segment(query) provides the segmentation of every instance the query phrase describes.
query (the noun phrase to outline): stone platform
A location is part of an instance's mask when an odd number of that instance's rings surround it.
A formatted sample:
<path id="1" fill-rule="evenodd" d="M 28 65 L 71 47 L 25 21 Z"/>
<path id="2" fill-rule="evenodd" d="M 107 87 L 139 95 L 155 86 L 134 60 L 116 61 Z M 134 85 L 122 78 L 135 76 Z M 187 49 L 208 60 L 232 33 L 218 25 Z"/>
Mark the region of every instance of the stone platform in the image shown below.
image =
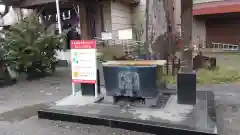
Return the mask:
<path id="1" fill-rule="evenodd" d="M 43 119 L 58 120 L 81 123 L 86 124 L 108 126 L 114 128 L 120 128 L 142 132 L 150 133 L 154 134 L 183 135 L 217 135 L 216 118 L 215 105 L 214 100 L 214 96 L 212 92 L 202 91 L 197 91 L 197 103 L 195 106 L 189 105 L 181 105 L 177 103 L 177 95 L 172 94 L 166 102 L 165 105 L 160 108 L 153 108 L 133 107 L 127 106 L 121 107 L 117 105 L 106 104 L 94 103 L 93 99 L 84 101 L 84 97 L 78 97 L 83 99 L 81 100 L 79 99 L 80 104 L 76 105 L 58 104 L 51 107 L 47 109 L 43 109 L 38 111 L 38 117 Z"/>

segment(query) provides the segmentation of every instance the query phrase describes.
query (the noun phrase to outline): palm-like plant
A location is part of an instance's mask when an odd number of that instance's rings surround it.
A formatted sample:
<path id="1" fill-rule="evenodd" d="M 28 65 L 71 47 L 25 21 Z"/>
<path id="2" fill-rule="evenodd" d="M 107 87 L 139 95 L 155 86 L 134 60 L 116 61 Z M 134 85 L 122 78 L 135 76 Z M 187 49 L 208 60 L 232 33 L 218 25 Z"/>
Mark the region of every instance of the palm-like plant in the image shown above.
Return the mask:
<path id="1" fill-rule="evenodd" d="M 8 66 L 12 69 L 18 72 L 25 72 L 30 76 L 34 76 L 43 75 L 48 72 L 55 68 L 55 64 L 57 61 L 55 57 L 56 50 L 61 50 L 63 45 L 65 44 L 64 35 L 65 34 L 59 35 L 51 31 L 47 31 L 44 25 L 39 22 L 37 15 L 30 15 L 30 17 L 23 19 L 19 22 L 11 27 L 6 33 L 4 50 L 5 48 L 6 52 L 7 52 L 5 56 L 7 61 Z"/>

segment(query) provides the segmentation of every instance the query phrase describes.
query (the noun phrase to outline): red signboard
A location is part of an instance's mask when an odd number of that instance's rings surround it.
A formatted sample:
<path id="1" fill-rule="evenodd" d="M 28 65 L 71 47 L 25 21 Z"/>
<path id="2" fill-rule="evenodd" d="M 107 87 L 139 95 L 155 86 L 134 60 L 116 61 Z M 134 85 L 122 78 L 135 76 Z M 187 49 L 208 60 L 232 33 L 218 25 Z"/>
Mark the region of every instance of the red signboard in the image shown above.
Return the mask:
<path id="1" fill-rule="evenodd" d="M 96 41 L 94 40 L 72 40 L 70 41 L 71 49 L 95 49 L 96 47 Z"/>
<path id="2" fill-rule="evenodd" d="M 96 82 L 97 71 L 96 60 L 96 41 L 94 40 L 71 40 L 70 44 L 71 46 L 71 52 L 72 70 L 72 82 L 75 83 L 82 83 L 95 84 Z"/>

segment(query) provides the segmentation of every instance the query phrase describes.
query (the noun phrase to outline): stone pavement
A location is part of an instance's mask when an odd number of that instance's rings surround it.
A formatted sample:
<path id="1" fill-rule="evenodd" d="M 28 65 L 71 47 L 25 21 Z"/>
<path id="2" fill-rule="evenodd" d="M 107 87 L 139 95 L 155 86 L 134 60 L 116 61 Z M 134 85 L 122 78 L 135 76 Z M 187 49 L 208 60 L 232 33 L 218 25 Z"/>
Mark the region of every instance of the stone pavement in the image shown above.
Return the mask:
<path id="1" fill-rule="evenodd" d="M 48 105 L 61 99 L 71 94 L 71 85 L 70 70 L 66 68 L 59 68 L 54 76 L 45 78 L 39 80 L 31 81 L 21 80 L 15 85 L 3 88 L 0 88 L 0 135 L 47 135 L 45 134 L 54 135 L 114 135 L 118 135 L 122 134 L 127 135 L 142 135 L 142 133 L 132 132 L 124 130 L 118 129 L 114 129 L 106 127 L 85 125 L 74 123 L 63 122 L 57 121 L 53 121 L 38 119 L 36 115 L 39 108 L 48 107 Z"/>
<path id="2" fill-rule="evenodd" d="M 123 130 L 121 129 L 113 129 L 108 127 L 96 126 L 85 125 L 76 123 L 72 123 L 56 121 L 42 120 L 37 118 L 36 113 L 39 108 L 47 107 L 47 105 L 52 103 L 65 97 L 71 93 L 71 84 L 70 71 L 65 68 L 58 68 L 56 75 L 38 80 L 32 81 L 26 81 L 24 80 L 19 82 L 15 85 L 3 88 L 0 88 L 0 135 L 47 135 L 45 134 L 54 135 L 121 135 L 146 135 L 148 134 Z M 198 89 L 203 90 L 213 90 L 216 95 L 217 111 L 218 113 L 217 118 L 219 122 L 218 128 L 221 133 L 219 135 L 236 135 L 240 134 L 240 110 L 239 112 L 240 104 L 240 84 L 233 84 L 229 85 L 225 84 L 220 85 L 205 86 Z"/>
<path id="3" fill-rule="evenodd" d="M 54 76 L 44 78 L 37 80 L 32 81 L 28 81 L 24 79 L 19 80 L 15 85 L 10 86 L 2 88 L 0 88 L 0 113 L 12 110 L 17 108 L 21 108 L 27 106 L 36 105 L 34 104 L 49 103 L 54 102 L 66 96 L 71 93 L 71 84 L 70 71 L 65 68 L 59 68 Z"/>
<path id="4" fill-rule="evenodd" d="M 214 92 L 215 94 L 216 106 L 218 129 L 218 133 L 219 131 L 220 135 L 240 135 L 240 85 L 238 84 L 220 84 L 222 85 L 217 85 L 201 87 L 200 89 L 209 90 L 215 91 Z"/>
<path id="5" fill-rule="evenodd" d="M 0 134 L 3 135 L 147 135 L 147 134 L 130 131 L 119 129 L 114 129 L 107 127 L 98 126 L 86 125 L 76 123 L 72 123 L 56 121 L 52 121 L 39 119 L 35 116 L 15 124 L 12 124 L 7 127 L 6 127 L 1 131 L 0 129 Z"/>

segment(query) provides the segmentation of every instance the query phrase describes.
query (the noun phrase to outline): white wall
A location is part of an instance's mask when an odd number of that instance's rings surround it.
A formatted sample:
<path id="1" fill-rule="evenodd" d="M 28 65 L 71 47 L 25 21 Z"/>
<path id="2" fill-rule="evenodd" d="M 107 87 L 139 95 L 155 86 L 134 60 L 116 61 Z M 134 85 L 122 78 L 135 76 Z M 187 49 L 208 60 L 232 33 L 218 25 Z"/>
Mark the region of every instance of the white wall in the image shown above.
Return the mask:
<path id="1" fill-rule="evenodd" d="M 104 20 L 104 27 L 106 31 L 112 32 L 113 38 L 114 39 L 118 39 L 118 30 L 127 29 L 133 29 L 135 28 L 140 29 L 142 24 L 143 32 L 144 32 L 141 38 L 140 38 L 143 42 L 145 39 L 145 34 L 146 30 L 145 21 L 146 23 L 145 16 L 146 0 L 140 0 L 140 3 L 138 4 L 132 5 L 125 3 L 117 1 L 114 2 L 109 0 L 107 0 L 102 3 L 103 4 Z"/>
<path id="2" fill-rule="evenodd" d="M 113 39 L 118 39 L 118 30 L 125 29 L 133 28 L 132 27 L 132 14 L 131 7 L 130 5 L 125 3 L 121 3 L 118 1 L 114 2 L 111 2 L 111 17 L 112 29 L 112 33 Z"/>
<path id="3" fill-rule="evenodd" d="M 193 26 L 192 31 L 192 40 L 193 44 L 198 44 L 199 40 L 198 42 L 198 36 L 202 42 L 203 40 L 203 44 L 206 40 L 206 28 L 205 21 L 203 20 L 198 20 L 195 18 L 193 18 L 193 23 L 192 28 Z"/>
<path id="4" fill-rule="evenodd" d="M 18 21 L 18 16 L 16 12 L 17 11 L 14 11 L 12 7 L 11 7 L 8 13 L 3 17 L 4 25 L 12 25 Z"/>

